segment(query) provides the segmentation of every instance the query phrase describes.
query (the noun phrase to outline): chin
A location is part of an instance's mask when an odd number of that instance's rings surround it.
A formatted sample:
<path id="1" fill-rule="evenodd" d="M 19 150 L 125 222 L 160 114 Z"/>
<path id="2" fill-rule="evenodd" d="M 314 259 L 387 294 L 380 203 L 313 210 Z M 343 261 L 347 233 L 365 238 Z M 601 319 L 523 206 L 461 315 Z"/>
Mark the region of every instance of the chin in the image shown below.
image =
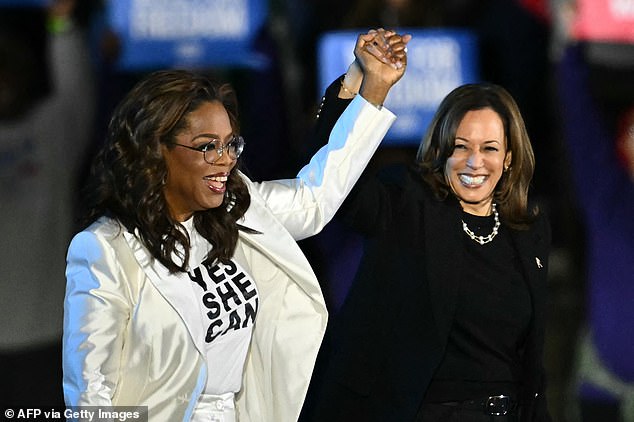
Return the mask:
<path id="1" fill-rule="evenodd" d="M 223 205 L 224 197 L 224 195 L 217 195 L 217 194 L 210 197 L 209 196 L 200 201 L 199 204 L 201 207 L 201 209 L 207 210 L 217 208 Z"/>
<path id="2" fill-rule="evenodd" d="M 458 197 L 463 201 L 467 203 L 476 204 L 478 204 L 486 201 L 491 198 L 491 194 L 483 195 L 475 195 L 474 196 L 472 192 L 457 192 Z"/>
<path id="3" fill-rule="evenodd" d="M 213 209 L 221 207 L 223 204 L 224 198 L 220 198 L 220 200 L 218 201 L 214 201 L 210 203 L 208 209 Z"/>

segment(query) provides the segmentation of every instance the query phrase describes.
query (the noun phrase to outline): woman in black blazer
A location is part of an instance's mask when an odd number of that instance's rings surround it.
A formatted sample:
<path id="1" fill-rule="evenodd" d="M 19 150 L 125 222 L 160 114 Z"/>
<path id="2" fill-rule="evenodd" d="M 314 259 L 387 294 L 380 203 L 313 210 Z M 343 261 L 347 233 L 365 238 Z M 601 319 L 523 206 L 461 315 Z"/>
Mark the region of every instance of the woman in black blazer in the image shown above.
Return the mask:
<path id="1" fill-rule="evenodd" d="M 307 421 L 548 421 L 542 361 L 550 227 L 544 215 L 528 205 L 528 189 L 534 167 L 534 156 L 522 117 L 514 100 L 503 88 L 490 84 L 472 84 L 458 87 L 443 100 L 421 144 L 413 165 L 362 178 L 346 201 L 338 217 L 366 237 L 365 249 L 356 279 L 340 312 L 331 320 L 329 347 L 322 350 L 323 372 L 314 374 L 309 406 L 303 410 Z M 319 112 L 316 137 L 322 140 L 348 101 L 339 97 L 350 96 L 360 84 L 349 74 L 328 89 Z"/>

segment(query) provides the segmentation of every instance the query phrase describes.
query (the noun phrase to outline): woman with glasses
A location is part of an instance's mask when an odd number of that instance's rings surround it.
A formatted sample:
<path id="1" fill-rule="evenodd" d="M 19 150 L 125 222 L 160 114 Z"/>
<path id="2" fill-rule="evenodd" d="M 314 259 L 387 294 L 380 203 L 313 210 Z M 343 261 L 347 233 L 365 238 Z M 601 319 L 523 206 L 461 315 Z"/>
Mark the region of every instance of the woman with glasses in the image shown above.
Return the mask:
<path id="1" fill-rule="evenodd" d="M 67 256 L 67 283 L 63 345 L 64 389 L 67 406 L 142 406 L 151 421 L 260 421 L 280 422 L 297 420 L 326 325 L 327 314 L 320 288 L 312 270 L 295 241 L 316 234 L 333 216 L 396 117 L 381 106 L 389 90 L 405 74 L 405 40 L 397 34 L 387 33 L 392 49 L 379 61 L 367 51 L 382 39 L 373 32 L 359 36 L 355 47 L 356 65 L 366 75 L 362 89 L 333 128 L 329 141 L 293 179 L 255 183 L 239 171 L 239 158 L 246 144 L 240 135 L 235 96 L 230 88 L 188 71 L 156 71 L 137 84 L 118 106 L 110 122 L 106 143 L 95 161 L 87 228 L 72 239 Z"/>

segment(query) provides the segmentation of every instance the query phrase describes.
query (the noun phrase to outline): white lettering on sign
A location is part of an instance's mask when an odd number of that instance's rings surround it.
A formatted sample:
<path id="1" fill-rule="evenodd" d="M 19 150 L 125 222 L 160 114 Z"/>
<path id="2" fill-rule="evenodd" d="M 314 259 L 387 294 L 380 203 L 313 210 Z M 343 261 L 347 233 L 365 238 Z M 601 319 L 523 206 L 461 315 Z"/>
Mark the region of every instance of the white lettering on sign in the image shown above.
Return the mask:
<path id="1" fill-rule="evenodd" d="M 178 38 L 242 38 L 248 33 L 248 0 L 133 0 L 131 5 L 130 20 L 130 35 L 132 39 L 141 39 L 162 40 Z"/>
<path id="2" fill-rule="evenodd" d="M 435 109 L 442 99 L 454 88 L 463 83 L 461 74 L 460 51 L 460 45 L 454 40 L 450 38 L 437 38 L 422 41 L 409 46 L 408 70 L 403 80 L 396 85 L 391 93 L 389 102 L 392 106 L 408 108 L 413 107 L 419 107 Z"/>
<path id="3" fill-rule="evenodd" d="M 460 75 L 456 71 L 442 75 L 435 75 L 417 74 L 411 73 L 407 79 L 403 78 L 402 84 L 396 85 L 390 96 L 390 102 L 391 106 L 406 107 L 436 108 L 442 99 L 454 88 L 461 84 L 461 80 Z"/>
<path id="4" fill-rule="evenodd" d="M 612 15 L 618 18 L 623 19 L 630 19 L 634 18 L 634 0 L 612 0 L 608 3 L 610 4 L 610 8 Z"/>
<path id="5" fill-rule="evenodd" d="M 416 68 L 423 68 L 429 70 L 439 70 L 452 69 L 460 66 L 460 46 L 454 39 L 447 37 L 434 38 L 424 39 L 419 42 L 415 42 L 408 46 L 409 56 Z"/>

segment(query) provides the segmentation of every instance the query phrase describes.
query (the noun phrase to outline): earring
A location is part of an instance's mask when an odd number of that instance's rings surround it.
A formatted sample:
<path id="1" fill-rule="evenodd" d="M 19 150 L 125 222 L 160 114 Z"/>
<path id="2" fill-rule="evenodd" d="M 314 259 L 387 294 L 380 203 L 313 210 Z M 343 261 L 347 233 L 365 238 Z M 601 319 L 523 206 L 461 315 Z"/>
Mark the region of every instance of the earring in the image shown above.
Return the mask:
<path id="1" fill-rule="evenodd" d="M 228 199 L 226 207 L 226 212 L 229 214 L 236 204 L 236 197 L 234 193 L 227 190 L 226 199 Z"/>

